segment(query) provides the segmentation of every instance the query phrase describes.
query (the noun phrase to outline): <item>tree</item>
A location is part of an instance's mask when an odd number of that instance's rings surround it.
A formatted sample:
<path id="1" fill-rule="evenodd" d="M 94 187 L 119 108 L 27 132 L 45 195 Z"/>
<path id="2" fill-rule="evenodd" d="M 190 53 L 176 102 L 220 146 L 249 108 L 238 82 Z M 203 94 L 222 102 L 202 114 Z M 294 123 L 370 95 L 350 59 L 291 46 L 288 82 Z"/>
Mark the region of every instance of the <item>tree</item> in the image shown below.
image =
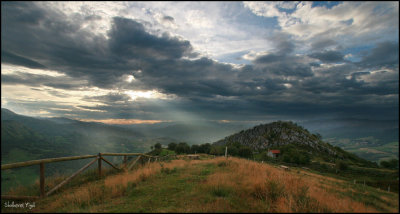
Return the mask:
<path id="1" fill-rule="evenodd" d="M 299 157 L 299 163 L 305 165 L 309 164 L 310 162 L 310 158 L 308 154 L 306 152 L 305 154 L 301 154 Z"/>
<path id="2" fill-rule="evenodd" d="M 239 149 L 238 153 L 240 157 L 249 158 L 253 157 L 252 156 L 252 151 L 249 147 L 245 146 L 243 146 Z"/>
<path id="3" fill-rule="evenodd" d="M 160 143 L 156 143 L 154 146 L 155 149 L 161 149 L 162 147 Z"/>
<path id="4" fill-rule="evenodd" d="M 200 147 L 199 145 L 192 145 L 191 148 L 191 152 L 192 154 L 199 153 Z"/>
<path id="5" fill-rule="evenodd" d="M 210 154 L 211 146 L 211 144 L 207 143 L 203 144 L 201 144 L 199 148 L 199 151 L 197 152 L 202 153 Z"/>
<path id="6" fill-rule="evenodd" d="M 175 151 L 177 144 L 173 142 L 172 142 L 168 144 L 168 149 L 174 151 Z"/>
<path id="7" fill-rule="evenodd" d="M 283 161 L 289 163 L 291 162 L 291 158 L 289 154 L 285 153 L 284 153 L 282 157 Z"/>
<path id="8" fill-rule="evenodd" d="M 224 155 L 225 151 L 224 148 L 226 147 L 215 145 L 213 145 L 212 147 L 211 145 L 210 154 L 215 155 Z"/>
<path id="9" fill-rule="evenodd" d="M 399 160 L 395 159 L 391 159 L 389 162 L 392 169 L 397 169 L 399 164 Z"/>
<path id="10" fill-rule="evenodd" d="M 176 153 L 181 154 L 186 153 L 186 154 L 190 153 L 190 147 L 187 143 L 183 142 L 179 143 L 176 147 L 175 152 L 178 152 Z"/>
<path id="11" fill-rule="evenodd" d="M 300 164 L 300 157 L 299 153 L 295 152 L 292 153 L 291 161 L 290 162 L 298 164 Z"/>
<path id="12" fill-rule="evenodd" d="M 397 159 L 392 159 L 388 161 L 381 161 L 380 164 L 381 167 L 390 169 L 394 169 L 398 168 L 399 162 Z"/>
<path id="13" fill-rule="evenodd" d="M 238 148 L 234 146 L 230 147 L 228 145 L 228 155 L 233 156 L 238 156 L 239 154 L 239 149 Z"/>

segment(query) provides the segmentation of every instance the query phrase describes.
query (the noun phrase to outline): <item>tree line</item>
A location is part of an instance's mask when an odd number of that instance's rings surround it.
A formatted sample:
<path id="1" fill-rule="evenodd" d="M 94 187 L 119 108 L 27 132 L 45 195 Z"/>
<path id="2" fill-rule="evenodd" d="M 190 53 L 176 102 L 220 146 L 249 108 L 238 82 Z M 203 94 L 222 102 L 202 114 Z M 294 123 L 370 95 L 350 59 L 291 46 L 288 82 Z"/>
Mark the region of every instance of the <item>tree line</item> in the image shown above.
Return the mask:
<path id="1" fill-rule="evenodd" d="M 168 144 L 167 150 L 173 151 L 177 154 L 195 154 L 200 153 L 213 155 L 220 156 L 225 154 L 225 146 L 216 145 L 212 145 L 208 143 L 197 145 L 197 144 L 189 146 L 186 142 L 174 143 L 176 142 L 172 142 Z M 249 147 L 240 145 L 241 144 L 237 143 L 228 146 L 228 154 L 231 156 L 237 156 L 247 158 L 251 158 L 253 154 L 252 150 Z M 153 155 L 159 155 L 162 150 L 162 144 L 158 143 L 151 147 Z"/>

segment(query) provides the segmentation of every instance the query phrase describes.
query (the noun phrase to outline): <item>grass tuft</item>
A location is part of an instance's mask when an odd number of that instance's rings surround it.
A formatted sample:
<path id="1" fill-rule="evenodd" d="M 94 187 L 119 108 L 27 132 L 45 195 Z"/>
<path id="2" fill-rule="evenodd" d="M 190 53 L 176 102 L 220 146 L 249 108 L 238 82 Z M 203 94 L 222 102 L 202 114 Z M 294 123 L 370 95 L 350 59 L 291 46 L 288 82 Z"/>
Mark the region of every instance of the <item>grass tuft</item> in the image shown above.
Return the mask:
<path id="1" fill-rule="evenodd" d="M 218 186 L 212 186 L 211 191 L 212 195 L 219 197 L 225 197 L 229 196 L 229 195 L 231 191 L 232 190 L 228 187 L 220 185 L 216 185 Z"/>

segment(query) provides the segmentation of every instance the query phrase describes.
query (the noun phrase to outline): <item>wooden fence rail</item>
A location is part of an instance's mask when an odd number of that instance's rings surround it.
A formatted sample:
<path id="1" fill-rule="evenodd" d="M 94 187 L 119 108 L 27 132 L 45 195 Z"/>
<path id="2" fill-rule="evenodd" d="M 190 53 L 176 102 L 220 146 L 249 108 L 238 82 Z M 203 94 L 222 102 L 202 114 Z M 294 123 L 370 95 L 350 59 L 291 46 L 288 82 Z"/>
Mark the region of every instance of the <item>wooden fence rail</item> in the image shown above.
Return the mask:
<path id="1" fill-rule="evenodd" d="M 1 165 L 1 170 L 5 170 L 10 169 L 35 165 L 40 165 L 40 197 L 36 196 L 19 196 L 5 195 L 1 195 L 1 199 L 16 200 L 34 200 L 40 198 L 46 197 L 53 193 L 59 189 L 70 181 L 75 177 L 97 161 L 98 161 L 98 173 L 100 178 L 102 175 L 102 160 L 114 168 L 118 170 L 131 170 L 140 158 L 144 161 L 143 157 L 148 158 L 148 164 L 153 157 L 155 161 L 159 160 L 158 156 L 153 156 L 140 153 L 98 153 L 98 155 L 88 155 L 68 157 L 52 158 L 22 162 Z M 74 173 L 59 184 L 54 187 L 49 191 L 45 194 L 45 164 L 49 163 L 82 159 L 87 159 L 89 158 L 95 158 L 93 160 Z M 109 161 L 104 158 L 104 156 L 124 156 L 122 168 L 117 167 Z M 132 160 L 128 165 L 127 160 L 127 156 L 138 156 L 137 158 Z M 176 155 L 171 155 L 176 157 Z"/>
<path id="2" fill-rule="evenodd" d="M 52 158 L 37 160 L 28 161 L 9 164 L 5 164 L 1 165 L 1 170 L 16 168 L 28 166 L 35 165 L 43 163 L 49 163 L 63 161 L 74 160 L 92 158 L 97 157 L 97 155 L 86 155 L 82 156 L 64 157 L 56 158 Z"/>

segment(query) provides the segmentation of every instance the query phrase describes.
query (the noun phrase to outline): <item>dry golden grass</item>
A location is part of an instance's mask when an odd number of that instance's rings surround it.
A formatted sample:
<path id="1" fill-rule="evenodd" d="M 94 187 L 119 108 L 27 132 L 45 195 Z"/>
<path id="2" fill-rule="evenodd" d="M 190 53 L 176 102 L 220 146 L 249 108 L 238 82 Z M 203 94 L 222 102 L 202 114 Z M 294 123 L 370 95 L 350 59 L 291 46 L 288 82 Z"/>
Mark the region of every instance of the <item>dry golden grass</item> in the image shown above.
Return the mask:
<path id="1" fill-rule="evenodd" d="M 341 198 L 337 195 L 328 192 L 318 184 L 323 181 L 324 176 L 316 175 L 309 179 L 305 180 L 295 173 L 282 170 L 268 165 L 242 159 L 230 158 L 227 160 L 223 158 L 217 158 L 213 160 L 216 163 L 227 162 L 226 165 L 227 170 L 222 171 L 218 171 L 214 174 L 209 176 L 206 185 L 214 186 L 223 185 L 230 187 L 237 192 L 243 192 L 246 196 L 265 201 L 271 204 L 271 212 L 324 212 L 328 211 L 335 212 L 378 212 L 374 208 L 365 206 L 361 203 L 351 200 L 351 198 Z M 333 178 L 327 178 L 327 180 L 338 182 L 343 182 Z"/>
<path id="2" fill-rule="evenodd" d="M 151 176 L 161 171 L 162 168 L 167 169 L 173 169 L 174 167 L 181 168 L 187 165 L 189 162 L 182 160 L 172 160 L 174 161 L 162 163 L 162 165 L 159 163 L 151 163 L 135 171 L 131 171 L 116 175 L 107 177 L 104 182 L 106 189 L 111 190 L 111 196 L 116 197 L 122 195 L 124 190 L 129 184 L 133 185 L 141 181 L 144 181 Z"/>

